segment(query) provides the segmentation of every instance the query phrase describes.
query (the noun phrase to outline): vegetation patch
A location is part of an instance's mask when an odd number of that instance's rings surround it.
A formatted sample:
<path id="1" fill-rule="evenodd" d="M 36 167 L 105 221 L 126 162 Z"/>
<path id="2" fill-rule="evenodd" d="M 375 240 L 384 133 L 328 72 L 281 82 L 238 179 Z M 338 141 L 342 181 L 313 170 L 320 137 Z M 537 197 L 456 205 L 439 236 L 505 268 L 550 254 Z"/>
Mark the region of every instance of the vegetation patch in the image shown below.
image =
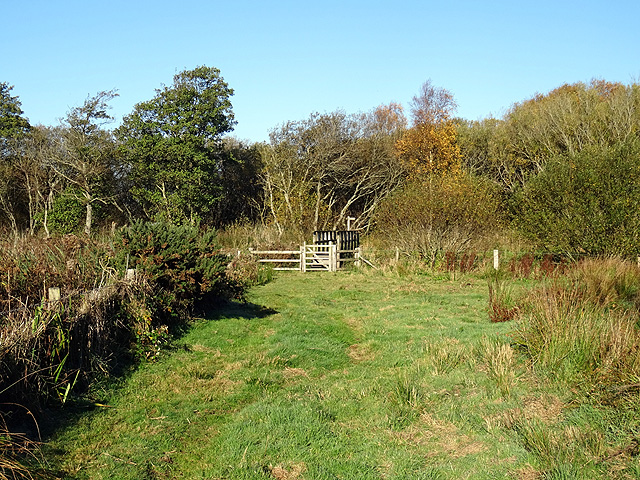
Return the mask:
<path id="1" fill-rule="evenodd" d="M 293 274 L 280 275 L 272 283 L 249 290 L 246 306 L 237 305 L 197 324 L 179 341 L 186 347 L 165 355 L 134 373 L 122 388 L 107 393 L 100 403 L 111 406 L 97 410 L 52 438 L 46 450 L 49 461 L 71 478 L 137 478 L 152 469 L 156 476 L 251 478 L 372 478 L 389 477 L 469 478 L 562 478 L 561 474 L 582 478 L 632 478 L 638 462 L 634 454 L 635 404 L 618 402 L 614 405 L 597 403 L 575 378 L 550 376 L 541 363 L 528 363 L 519 342 L 511 339 L 524 320 L 492 324 L 485 307 L 489 292 L 481 281 L 472 281 L 472 286 L 451 288 L 459 283 L 421 275 L 404 278 L 351 272 L 328 276 Z M 279 312 L 256 317 L 254 304 Z M 359 320 L 357 343 L 349 325 L 357 313 Z M 407 284 L 419 285 L 430 294 L 404 291 Z M 385 309 L 389 290 L 394 291 L 394 310 Z M 467 303 L 474 313 L 462 317 L 457 313 Z M 332 299 L 320 310 L 315 303 L 318 298 Z M 341 296 L 343 284 L 350 284 L 351 296 Z"/>

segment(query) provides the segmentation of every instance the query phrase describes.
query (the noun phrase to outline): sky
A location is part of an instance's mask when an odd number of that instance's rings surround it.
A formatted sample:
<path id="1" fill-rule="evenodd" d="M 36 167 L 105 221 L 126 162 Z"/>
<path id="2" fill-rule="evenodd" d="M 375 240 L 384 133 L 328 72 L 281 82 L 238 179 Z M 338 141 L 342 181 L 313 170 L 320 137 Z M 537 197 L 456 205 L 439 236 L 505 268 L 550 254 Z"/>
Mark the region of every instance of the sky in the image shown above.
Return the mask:
<path id="1" fill-rule="evenodd" d="M 99 1 L 31 0 L 0 0 L 0 81 L 14 86 L 11 94 L 18 97 L 31 124 L 55 125 L 72 109 L 100 91 L 116 89 L 119 96 L 110 102 L 115 128 L 137 103 L 152 99 L 158 89 L 171 84 L 176 73 L 203 65 L 217 68 L 234 93 L 231 99 L 237 124 L 232 136 L 250 142 L 268 141 L 269 132 L 288 121 L 303 120 L 315 112 L 363 113 L 394 101 L 407 109 L 425 80 L 452 93 L 458 105 L 456 116 L 475 121 L 491 116 L 501 118 L 512 105 L 567 83 L 588 82 L 594 78 L 631 84 L 640 82 L 640 2 L 636 0 L 579 1 L 545 0 L 472 1 L 334 0 L 313 1 L 245 0 L 208 1 L 122 0 Z"/>

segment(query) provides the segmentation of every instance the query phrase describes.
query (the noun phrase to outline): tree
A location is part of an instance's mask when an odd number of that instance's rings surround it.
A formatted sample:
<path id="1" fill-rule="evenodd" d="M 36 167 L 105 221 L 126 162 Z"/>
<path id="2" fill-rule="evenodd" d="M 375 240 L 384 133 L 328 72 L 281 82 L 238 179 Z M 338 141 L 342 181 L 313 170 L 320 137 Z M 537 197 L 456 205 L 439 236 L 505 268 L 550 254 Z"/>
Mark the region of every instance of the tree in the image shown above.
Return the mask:
<path id="1" fill-rule="evenodd" d="M 260 150 L 264 167 L 261 174 L 265 200 L 272 220 L 281 231 L 284 226 L 297 228 L 300 234 L 306 235 L 313 230 L 335 228 L 345 224 L 348 216 L 356 217 L 353 225 L 357 228 L 367 228 L 372 213 L 379 201 L 383 198 L 401 182 L 404 172 L 393 157 L 393 142 L 396 137 L 389 133 L 389 122 L 380 122 L 380 117 L 375 114 L 351 115 L 339 111 L 328 114 L 312 114 L 308 120 L 286 123 L 282 127 L 271 132 L 271 142 Z"/>
<path id="2" fill-rule="evenodd" d="M 428 80 L 423 85 L 419 94 L 413 97 L 411 112 L 413 120 L 413 124 L 396 143 L 397 156 L 414 175 L 419 176 L 441 173 L 458 172 L 460 168 L 460 149 L 456 141 L 457 131 L 457 126 L 451 115 L 456 106 L 453 96 L 446 90 L 434 87 Z"/>
<path id="3" fill-rule="evenodd" d="M 463 174 L 457 175 L 441 175 L 412 179 L 383 200 L 374 217 L 374 232 L 390 245 L 399 247 L 409 254 L 414 254 L 427 261 L 433 267 L 441 256 L 447 252 L 459 253 L 474 245 L 478 245 L 479 241 L 494 233 L 501 223 L 500 202 L 494 185 L 482 179 Z"/>
<path id="4" fill-rule="evenodd" d="M 147 216 L 152 218 L 161 217 L 177 222 L 187 221 L 194 223 L 208 213 L 221 198 L 220 172 L 222 162 L 231 160 L 224 156 L 221 141 L 223 135 L 231 131 L 235 124 L 230 97 L 234 94 L 216 68 L 202 66 L 175 75 L 171 86 L 156 91 L 156 95 L 152 100 L 136 104 L 133 113 L 124 118 L 123 125 L 116 130 L 116 135 L 121 143 L 121 149 L 129 164 L 133 195 L 142 206 Z"/>
<path id="5" fill-rule="evenodd" d="M 64 179 L 56 173 L 54 166 L 56 159 L 64 157 L 63 143 L 60 128 L 52 128 L 41 126 L 33 126 L 26 135 L 11 142 L 12 150 L 16 153 L 12 158 L 12 162 L 16 175 L 16 182 L 21 191 L 25 194 L 28 201 L 28 225 L 29 233 L 33 235 L 40 224 L 44 229 L 48 237 L 50 233 L 48 219 L 56 198 L 64 187 Z"/>
<path id="6" fill-rule="evenodd" d="M 84 231 L 88 236 L 92 230 L 94 205 L 98 202 L 105 204 L 114 201 L 113 196 L 108 187 L 115 172 L 116 154 L 115 144 L 112 133 L 102 128 L 103 124 L 114 120 L 107 112 L 108 108 L 108 102 L 118 95 L 113 91 L 103 91 L 92 97 L 87 98 L 83 105 L 72 109 L 64 120 L 61 132 L 63 151 L 53 164 L 56 173 L 62 177 L 75 188 L 66 191 L 84 205 L 85 213 Z"/>
<path id="7" fill-rule="evenodd" d="M 403 131 L 407 125 L 407 120 L 404 114 L 403 108 L 400 104 L 393 102 L 389 103 L 391 104 L 378 106 L 372 113 L 369 123 L 371 129 L 378 133 L 385 133 L 389 135 L 393 135 Z"/>
<path id="8" fill-rule="evenodd" d="M 259 173 L 262 168 L 262 163 L 259 144 L 248 145 L 232 137 L 228 137 L 223 140 L 223 156 L 224 160 L 220 165 L 219 173 L 221 192 L 220 199 L 217 203 L 216 208 L 211 210 L 206 220 L 216 228 L 243 221 L 256 221 L 263 209 L 262 188 L 259 181 Z"/>
<path id="9" fill-rule="evenodd" d="M 18 221 L 21 196 L 16 187 L 17 172 L 12 162 L 16 152 L 12 148 L 17 140 L 21 139 L 29 131 L 30 127 L 28 120 L 24 118 L 19 98 L 10 94 L 13 87 L 4 82 L 0 82 L 0 207 L 7 218 L 14 234 L 17 238 L 19 231 Z"/>
<path id="10" fill-rule="evenodd" d="M 420 123 L 408 130 L 396 143 L 397 156 L 411 173 L 416 176 L 435 174 L 458 173 L 461 167 L 461 155 L 460 148 L 457 142 L 457 126 L 453 120 L 447 120 L 436 124 L 428 123 Z"/>
<path id="11" fill-rule="evenodd" d="M 457 107 L 456 103 L 453 96 L 450 92 L 443 88 L 435 87 L 429 79 L 423 83 L 419 93 L 412 98 L 411 107 L 411 112 L 414 125 L 426 123 L 429 124 L 437 124 L 448 120 Z"/>
<path id="12" fill-rule="evenodd" d="M 631 138 L 609 147 L 591 146 L 573 154 L 560 155 L 549 160 L 543 172 L 531 179 L 515 197 L 513 210 L 518 212 L 515 224 L 540 247 L 551 251 L 575 254 L 637 256 L 637 246 L 640 239 L 640 215 L 636 207 L 640 202 L 640 138 Z"/>
<path id="13" fill-rule="evenodd" d="M 3 158 L 9 155 L 7 143 L 9 139 L 21 136 L 27 133 L 30 128 L 28 120 L 22 116 L 24 113 L 21 108 L 21 103 L 18 97 L 10 95 L 13 87 L 4 82 L 0 82 L 0 154 Z"/>
<path id="14" fill-rule="evenodd" d="M 561 155 L 573 155 L 589 147 L 596 146 L 605 148 L 634 137 L 640 129 L 640 85 L 635 84 L 628 86 L 593 79 L 589 84 L 579 83 L 563 85 L 544 95 L 539 94 L 528 100 L 513 106 L 495 131 L 491 154 L 506 189 L 513 192 L 525 185 L 530 178 L 541 173 L 550 159 Z"/>
<path id="15" fill-rule="evenodd" d="M 469 121 L 461 119 L 456 119 L 457 131 L 457 141 L 460 148 L 461 161 L 463 170 L 473 175 L 486 177 L 497 183 L 500 181 L 497 165 L 493 158 L 493 143 L 495 140 L 495 133 L 501 122 L 500 120 L 490 117 L 479 121 Z"/>

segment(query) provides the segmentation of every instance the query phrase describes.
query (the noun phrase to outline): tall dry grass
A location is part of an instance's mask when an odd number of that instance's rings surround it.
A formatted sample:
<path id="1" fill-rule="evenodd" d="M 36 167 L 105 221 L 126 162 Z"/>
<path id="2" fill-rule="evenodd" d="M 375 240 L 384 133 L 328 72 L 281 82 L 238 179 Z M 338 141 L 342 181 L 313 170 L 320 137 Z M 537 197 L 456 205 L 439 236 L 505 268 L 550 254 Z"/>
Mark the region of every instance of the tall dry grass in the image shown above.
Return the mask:
<path id="1" fill-rule="evenodd" d="M 636 385 L 640 380 L 640 331 L 638 327 L 638 293 L 640 289 L 640 272 L 635 264 L 623 260 L 610 258 L 601 260 L 593 259 L 582 261 L 564 278 L 542 287 L 530 294 L 523 315 L 514 335 L 514 341 L 526 351 L 535 366 L 559 378 L 580 384 L 591 389 L 613 391 L 627 385 Z"/>
<path id="2" fill-rule="evenodd" d="M 20 402 L 36 410 L 41 403 L 54 399 L 66 400 L 72 386 L 85 380 L 85 374 L 101 367 L 100 363 L 113 344 L 121 339 L 111 324 L 111 313 L 117 309 L 118 288 L 97 288 L 108 286 L 115 272 L 108 265 L 110 246 L 72 236 L 56 239 L 31 238 L 0 245 L 0 400 Z M 61 287 L 61 299 L 51 302 L 47 295 L 48 287 Z"/>
<path id="3" fill-rule="evenodd" d="M 43 479 L 48 478 L 53 478 L 45 472 L 44 466 L 45 462 L 40 450 L 40 443 L 34 440 L 24 433 L 15 433 L 11 432 L 4 418 L 4 416 L 0 415 L 0 480 L 34 479 L 35 478 Z M 21 406 L 13 405 L 13 407 L 17 407 L 23 411 L 28 416 L 32 417 L 31 412 L 24 410 Z M 38 424 L 34 421 L 36 428 Z"/>
<path id="4" fill-rule="evenodd" d="M 640 269 L 637 263 L 627 260 L 612 257 L 603 259 L 583 259 L 570 273 L 570 278 L 580 286 L 584 298 L 597 305 L 604 307 L 624 307 L 632 309 L 640 309 Z"/>
<path id="5" fill-rule="evenodd" d="M 228 226 L 218 232 L 217 239 L 222 246 L 227 249 L 244 251 L 250 248 L 261 249 L 289 249 L 293 246 L 298 246 L 304 242 L 312 240 L 297 230 L 293 229 L 278 229 L 276 225 L 271 224 L 251 223 L 237 223 Z"/>

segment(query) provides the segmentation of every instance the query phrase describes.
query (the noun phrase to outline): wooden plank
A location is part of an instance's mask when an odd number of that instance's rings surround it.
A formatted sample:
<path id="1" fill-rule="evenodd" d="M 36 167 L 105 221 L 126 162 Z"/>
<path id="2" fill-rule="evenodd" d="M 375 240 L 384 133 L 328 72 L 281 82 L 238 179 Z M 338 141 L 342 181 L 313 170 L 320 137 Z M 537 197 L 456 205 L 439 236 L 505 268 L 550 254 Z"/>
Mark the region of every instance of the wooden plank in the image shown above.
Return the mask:
<path id="1" fill-rule="evenodd" d="M 302 246 L 301 244 L 300 251 L 300 269 L 303 273 L 306 272 L 306 263 L 307 265 L 306 257 L 306 242 L 304 242 Z"/>
<path id="2" fill-rule="evenodd" d="M 295 255 L 300 254 L 300 250 L 293 250 L 271 251 L 259 251 L 251 250 L 250 253 L 258 255 L 275 255 L 279 254 L 284 255 Z"/>
<path id="3" fill-rule="evenodd" d="M 259 259 L 258 262 L 261 263 L 299 263 L 299 259 Z"/>
<path id="4" fill-rule="evenodd" d="M 359 232 L 348 231 L 346 232 L 323 231 L 314 233 L 314 240 L 319 243 L 301 245 L 299 250 L 249 250 L 252 254 L 260 256 L 290 256 L 286 258 L 259 258 L 259 263 L 282 264 L 290 264 L 299 263 L 299 268 L 294 268 L 283 266 L 274 268 L 274 270 L 327 271 L 335 271 L 348 262 L 356 262 L 359 250 Z M 341 246 L 336 245 L 334 240 L 340 240 Z"/>
<path id="5" fill-rule="evenodd" d="M 352 257 L 349 257 L 345 258 L 340 258 L 339 261 L 343 263 L 350 262 L 354 262 L 358 259 Z"/>

